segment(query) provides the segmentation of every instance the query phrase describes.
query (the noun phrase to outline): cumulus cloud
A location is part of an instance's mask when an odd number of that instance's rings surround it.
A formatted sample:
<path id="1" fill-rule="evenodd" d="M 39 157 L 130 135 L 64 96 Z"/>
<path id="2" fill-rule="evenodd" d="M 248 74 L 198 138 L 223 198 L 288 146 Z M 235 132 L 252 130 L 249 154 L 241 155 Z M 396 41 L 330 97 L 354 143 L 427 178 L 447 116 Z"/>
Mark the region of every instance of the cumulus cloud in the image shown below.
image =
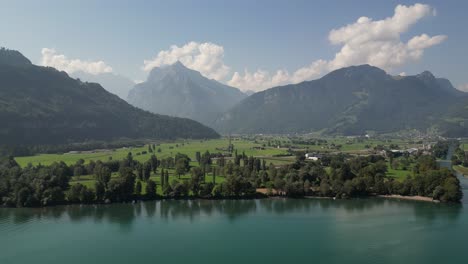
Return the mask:
<path id="1" fill-rule="evenodd" d="M 228 74 L 230 70 L 228 66 L 225 65 L 223 61 L 224 53 L 224 47 L 208 42 L 206 43 L 190 42 L 180 47 L 175 45 L 173 45 L 167 50 L 160 51 L 157 56 L 150 60 L 145 60 L 144 63 L 143 70 L 149 71 L 155 67 L 159 67 L 165 65 L 169 65 L 179 61 L 183 63 L 187 67 L 200 72 L 203 75 L 209 78 L 217 80 L 223 80 Z"/>
<path id="2" fill-rule="evenodd" d="M 468 92 L 468 83 L 464 84 L 462 84 L 457 87 L 459 91 L 460 90 L 466 92 Z"/>
<path id="3" fill-rule="evenodd" d="M 85 61 L 78 59 L 70 59 L 62 54 L 58 54 L 56 50 L 47 48 L 43 48 L 41 52 L 42 56 L 41 61 L 42 66 L 48 66 L 53 67 L 71 74 L 78 71 L 82 71 L 91 74 L 96 75 L 102 73 L 109 73 L 113 71 L 112 68 L 103 61 Z"/>
<path id="4" fill-rule="evenodd" d="M 389 71 L 410 62 L 418 61 L 423 55 L 426 48 L 442 43 L 448 37 L 444 35 L 431 36 L 424 34 L 414 36 L 406 42 L 401 40 L 401 35 L 409 30 L 411 26 L 425 17 L 436 15 L 435 9 L 427 5 L 419 4 L 409 6 L 399 5 L 395 8 L 393 16 L 380 20 L 374 20 L 368 17 L 360 17 L 353 23 L 330 31 L 328 38 L 331 44 L 342 46 L 332 60 L 317 60 L 308 65 L 297 70 L 291 74 L 284 70 L 279 70 L 274 75 L 260 69 L 253 73 L 246 70 L 243 74 L 235 72 L 228 84 L 247 90 L 262 90 L 273 86 L 299 82 L 316 78 L 332 70 L 352 65 L 367 64 L 373 65 Z"/>

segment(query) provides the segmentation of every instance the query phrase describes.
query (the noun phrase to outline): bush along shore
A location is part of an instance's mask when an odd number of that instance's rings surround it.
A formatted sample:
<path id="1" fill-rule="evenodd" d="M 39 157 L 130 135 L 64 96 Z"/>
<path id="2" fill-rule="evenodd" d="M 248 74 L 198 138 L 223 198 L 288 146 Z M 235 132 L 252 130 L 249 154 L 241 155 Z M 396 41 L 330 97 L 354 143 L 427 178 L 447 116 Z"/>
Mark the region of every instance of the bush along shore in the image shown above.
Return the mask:
<path id="1" fill-rule="evenodd" d="M 422 155 L 417 158 L 412 170 L 412 175 L 400 181 L 386 176 L 387 164 L 384 157 L 375 155 L 354 157 L 341 154 L 325 156 L 319 161 L 306 161 L 302 153 L 298 153 L 295 163 L 280 166 L 271 164 L 267 165 L 264 160 L 243 154 L 234 153 L 232 159 L 217 158 L 216 165 L 209 151 L 196 157 L 199 166 L 191 166 L 191 160 L 187 155 L 181 154 L 160 160 L 153 154 L 147 162 L 142 163 L 135 160 L 130 152 L 125 159 L 118 161 L 77 162 L 73 165 L 68 165 L 63 162 L 56 162 L 48 166 L 41 165 L 20 167 L 12 157 L 2 158 L 0 162 L 0 193 L 1 205 L 7 207 L 35 207 L 79 203 L 83 204 L 129 202 L 138 200 L 203 198 L 210 199 L 242 199 L 272 196 L 281 196 L 298 198 L 311 196 L 320 197 L 345 198 L 377 196 L 407 198 L 418 196 L 443 202 L 459 202 L 463 195 L 458 179 L 447 168 L 439 168 L 434 156 Z M 78 175 L 92 175 L 91 184 L 85 184 L 71 180 Z M 169 168 L 175 174 L 169 177 Z M 180 177 L 189 174 L 188 178 Z"/>

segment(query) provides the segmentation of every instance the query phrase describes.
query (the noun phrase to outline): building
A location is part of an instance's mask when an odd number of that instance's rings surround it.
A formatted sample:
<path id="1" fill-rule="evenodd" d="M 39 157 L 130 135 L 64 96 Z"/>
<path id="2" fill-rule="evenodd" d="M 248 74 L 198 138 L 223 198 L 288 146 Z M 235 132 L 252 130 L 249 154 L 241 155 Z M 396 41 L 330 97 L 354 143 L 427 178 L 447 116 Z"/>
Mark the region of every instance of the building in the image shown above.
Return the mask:
<path id="1" fill-rule="evenodd" d="M 307 153 L 306 152 L 305 157 L 307 160 L 317 161 L 321 159 L 322 157 L 322 155 L 314 153 Z"/>

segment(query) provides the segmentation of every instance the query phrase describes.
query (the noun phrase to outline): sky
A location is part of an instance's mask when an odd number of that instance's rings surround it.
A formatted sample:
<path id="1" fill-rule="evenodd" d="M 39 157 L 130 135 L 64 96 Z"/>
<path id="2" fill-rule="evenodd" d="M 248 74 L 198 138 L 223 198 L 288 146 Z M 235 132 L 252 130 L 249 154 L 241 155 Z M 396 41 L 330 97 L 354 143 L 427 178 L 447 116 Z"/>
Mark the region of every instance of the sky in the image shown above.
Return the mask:
<path id="1" fill-rule="evenodd" d="M 137 1 L 112 0 L 90 1 L 24 1 L 20 0 L 8 1 L 0 0 L 0 46 L 20 51 L 35 64 L 49 66 L 68 72 L 84 71 L 92 74 L 111 73 L 123 75 L 137 82 L 144 81 L 152 68 L 174 63 L 178 60 L 207 77 L 241 89 L 259 91 L 275 86 L 316 79 L 333 70 L 350 65 L 369 64 L 382 68 L 391 74 L 412 75 L 428 70 L 438 77 L 448 78 L 458 88 L 468 91 L 468 28 L 468 1 L 376 1 L 372 0 L 352 1 L 303 1 L 299 0 L 275 1 L 210 1 L 206 0 L 190 1 Z"/>

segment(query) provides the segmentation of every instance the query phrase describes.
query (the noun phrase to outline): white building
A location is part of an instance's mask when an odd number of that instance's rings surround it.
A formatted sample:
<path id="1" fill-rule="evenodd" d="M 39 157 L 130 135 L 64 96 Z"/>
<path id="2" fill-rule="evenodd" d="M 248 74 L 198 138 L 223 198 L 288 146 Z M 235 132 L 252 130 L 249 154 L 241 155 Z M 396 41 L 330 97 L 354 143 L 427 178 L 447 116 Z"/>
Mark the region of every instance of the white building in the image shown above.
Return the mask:
<path id="1" fill-rule="evenodd" d="M 314 161 L 317 161 L 321 159 L 322 157 L 323 156 L 318 154 L 312 153 L 306 153 L 305 155 L 306 159 Z"/>

